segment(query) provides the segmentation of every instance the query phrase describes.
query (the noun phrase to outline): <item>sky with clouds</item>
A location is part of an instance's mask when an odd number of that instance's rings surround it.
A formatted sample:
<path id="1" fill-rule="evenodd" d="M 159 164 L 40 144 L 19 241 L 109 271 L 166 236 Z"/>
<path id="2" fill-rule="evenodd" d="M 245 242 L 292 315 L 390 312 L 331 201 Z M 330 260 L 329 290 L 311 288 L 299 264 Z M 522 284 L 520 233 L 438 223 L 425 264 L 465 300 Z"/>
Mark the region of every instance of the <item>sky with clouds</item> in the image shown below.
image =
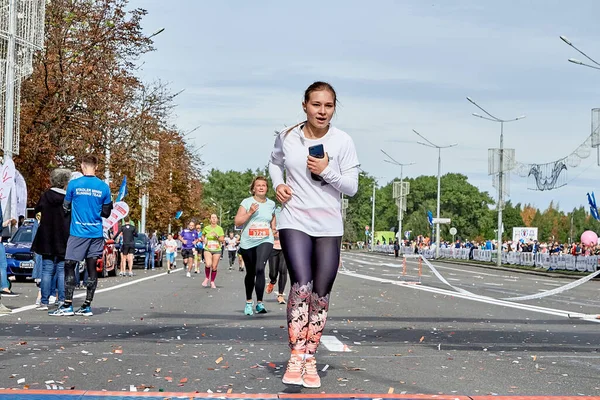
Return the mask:
<path id="1" fill-rule="evenodd" d="M 450 1 L 394 0 L 363 1 L 347 0 L 288 2 L 276 1 L 130 0 L 129 7 L 147 9 L 142 28 L 149 35 L 163 27 L 165 31 L 154 37 L 156 51 L 143 57 L 140 72 L 143 79 L 168 81 L 174 91 L 185 90 L 178 98 L 174 121 L 184 132 L 200 126 L 189 138 L 201 151 L 207 169 L 236 170 L 266 166 L 274 140 L 273 131 L 303 120 L 301 104 L 304 89 L 315 80 L 328 80 L 336 89 L 340 103 L 333 123 L 354 137 L 362 167 L 384 185 L 399 175 L 400 169 L 383 161 L 382 148 L 401 163 L 417 163 L 404 169 L 405 176 L 437 175 L 437 151 L 418 145 L 414 129 L 439 145 L 458 143 L 457 147 L 442 152 L 442 173 L 457 172 L 467 175 L 471 183 L 497 197 L 488 170 L 488 149 L 499 145 L 500 125 L 470 115 L 478 110 L 465 99 L 469 96 L 499 118 L 510 119 L 524 114 L 527 118 L 504 125 L 505 147 L 515 148 L 517 161 L 524 163 L 547 163 L 569 155 L 590 135 L 591 109 L 600 106 L 599 91 L 600 71 L 569 63 L 567 58 L 584 58 L 558 38 L 564 35 L 593 58 L 600 58 L 599 1 L 590 0 Z M 585 194 L 598 189 L 600 167 L 594 149 L 589 157 L 567 172 L 568 186 L 545 192 L 529 190 L 527 178 L 510 175 L 510 197 L 513 202 L 530 203 L 545 209 L 552 200 L 565 210 L 587 203 Z"/>

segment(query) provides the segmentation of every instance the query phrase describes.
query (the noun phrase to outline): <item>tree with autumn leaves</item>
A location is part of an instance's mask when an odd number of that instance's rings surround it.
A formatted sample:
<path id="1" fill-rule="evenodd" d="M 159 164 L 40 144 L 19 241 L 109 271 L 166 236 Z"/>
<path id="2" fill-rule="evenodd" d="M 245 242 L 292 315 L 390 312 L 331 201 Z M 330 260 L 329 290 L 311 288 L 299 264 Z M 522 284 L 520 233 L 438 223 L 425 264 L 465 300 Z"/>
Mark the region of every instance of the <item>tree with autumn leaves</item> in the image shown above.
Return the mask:
<path id="1" fill-rule="evenodd" d="M 98 173 L 110 178 L 111 191 L 116 192 L 124 176 L 128 177 L 128 195 L 127 199 L 134 220 L 140 217 L 139 193 L 144 187 L 148 189 L 150 205 L 147 225 L 149 229 L 165 229 L 177 210 L 183 210 L 186 215 L 200 215 L 201 185 L 199 168 L 201 161 L 192 146 L 186 143 L 184 134 L 169 122 L 176 94 L 171 93 L 167 86 L 160 82 L 144 83 L 135 75 L 137 63 L 142 55 L 153 50 L 151 39 L 143 34 L 140 23 L 146 13 L 144 9 L 126 10 L 128 0 L 91 0 L 87 1 L 51 0 L 46 7 L 45 48 L 36 54 L 33 73 L 22 85 L 20 154 L 15 157 L 15 164 L 26 180 L 29 192 L 28 205 L 33 206 L 49 183 L 49 172 L 58 166 L 77 170 L 83 153 L 94 153 L 100 160 Z M 158 152 L 158 158 L 149 156 Z"/>

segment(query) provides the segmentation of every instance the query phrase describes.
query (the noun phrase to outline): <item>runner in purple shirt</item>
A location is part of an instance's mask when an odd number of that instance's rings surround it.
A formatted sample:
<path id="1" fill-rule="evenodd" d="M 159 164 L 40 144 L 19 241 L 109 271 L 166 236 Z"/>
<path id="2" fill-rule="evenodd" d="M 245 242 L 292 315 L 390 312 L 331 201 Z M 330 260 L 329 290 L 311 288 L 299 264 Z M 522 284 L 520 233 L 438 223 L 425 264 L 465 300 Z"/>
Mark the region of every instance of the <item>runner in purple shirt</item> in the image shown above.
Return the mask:
<path id="1" fill-rule="evenodd" d="M 186 276 L 191 278 L 191 271 L 193 267 L 193 250 L 196 243 L 198 239 L 198 235 L 195 229 L 195 223 L 191 220 L 188 225 L 188 228 L 184 229 L 180 232 L 180 239 L 182 243 L 182 250 L 181 252 L 183 260 L 184 265 L 187 270 Z"/>

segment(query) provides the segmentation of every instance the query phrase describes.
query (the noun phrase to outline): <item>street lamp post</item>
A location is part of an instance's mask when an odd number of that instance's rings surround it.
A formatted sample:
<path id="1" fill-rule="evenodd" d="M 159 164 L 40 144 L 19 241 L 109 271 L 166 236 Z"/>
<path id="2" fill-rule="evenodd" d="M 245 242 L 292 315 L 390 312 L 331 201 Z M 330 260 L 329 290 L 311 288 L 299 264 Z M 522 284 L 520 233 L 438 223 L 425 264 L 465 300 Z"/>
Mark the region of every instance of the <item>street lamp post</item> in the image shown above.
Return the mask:
<path id="1" fill-rule="evenodd" d="M 497 258 L 496 263 L 499 268 L 502 262 L 502 243 L 503 245 L 502 236 L 503 227 L 502 220 L 502 210 L 504 205 L 503 194 L 504 190 L 503 185 L 504 163 L 503 130 L 503 123 L 512 122 L 525 118 L 525 115 L 520 116 L 512 119 L 500 119 L 496 117 L 488 112 L 468 96 L 467 100 L 486 114 L 488 116 L 484 116 L 474 112 L 472 115 L 479 118 L 498 123 L 500 123 L 500 140 L 498 178 L 498 192 L 497 209 L 498 213 L 497 230 Z"/>
<path id="2" fill-rule="evenodd" d="M 437 185 L 437 204 L 436 219 L 437 221 L 435 225 L 436 227 L 436 250 L 435 257 L 438 258 L 439 256 L 440 242 L 440 206 L 441 184 L 441 149 L 444 149 L 454 147 L 459 144 L 455 143 L 444 146 L 440 146 L 433 143 L 426 138 L 417 131 L 413 129 L 413 132 L 423 139 L 426 142 L 417 142 L 420 144 L 427 147 L 434 148 L 438 150 L 438 162 Z"/>
<path id="3" fill-rule="evenodd" d="M 400 242 L 403 243 L 403 237 L 404 239 L 402 227 L 403 216 L 404 198 L 408 193 L 406 195 L 404 194 L 403 175 L 403 167 L 406 166 L 414 165 L 414 162 L 406 163 L 401 163 L 397 161 L 384 151 L 384 150 L 380 150 L 391 160 L 384 160 L 384 161 L 397 166 L 400 166 L 400 201 L 398 217 L 399 224 L 398 233 L 400 236 Z"/>
<path id="4" fill-rule="evenodd" d="M 373 246 L 374 246 L 375 238 L 374 234 L 375 232 L 375 205 L 376 185 L 376 181 L 373 182 L 372 203 L 372 211 L 371 232 L 371 247 L 370 245 L 371 252 L 374 251 Z"/>
<path id="5" fill-rule="evenodd" d="M 596 65 L 591 65 L 574 58 L 569 58 L 568 61 L 575 64 L 585 66 L 591 68 L 600 70 L 600 63 L 597 62 L 581 50 L 574 45 L 572 43 L 567 37 L 561 35 L 560 38 L 561 40 L 581 54 L 589 60 L 595 64 Z"/>
<path id="6" fill-rule="evenodd" d="M 215 200 L 211 197 L 210 199 L 213 203 L 212 204 L 217 207 L 218 205 L 219 209 L 219 224 L 222 224 L 222 207 L 220 203 Z"/>

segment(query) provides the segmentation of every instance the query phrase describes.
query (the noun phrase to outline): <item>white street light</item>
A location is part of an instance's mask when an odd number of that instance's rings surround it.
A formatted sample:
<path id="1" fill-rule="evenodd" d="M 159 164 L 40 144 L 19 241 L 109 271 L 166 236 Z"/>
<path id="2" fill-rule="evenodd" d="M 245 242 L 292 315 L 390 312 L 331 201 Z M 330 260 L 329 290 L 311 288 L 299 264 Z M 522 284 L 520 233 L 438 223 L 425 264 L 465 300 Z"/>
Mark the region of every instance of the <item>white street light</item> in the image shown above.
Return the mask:
<path id="1" fill-rule="evenodd" d="M 503 228 L 502 220 L 503 198 L 503 176 L 504 172 L 503 163 L 504 163 L 503 156 L 503 125 L 504 123 L 517 121 L 525 118 L 525 114 L 512 119 L 500 119 L 489 113 L 468 96 L 467 99 L 468 101 L 485 113 L 488 117 L 475 113 L 472 114 L 479 118 L 498 123 L 500 123 L 500 137 L 499 160 L 498 185 L 498 193 L 497 208 L 498 212 L 497 243 L 497 250 L 498 250 L 496 263 L 500 268 L 502 261 L 502 226 Z"/>
<path id="2" fill-rule="evenodd" d="M 439 221 L 440 217 L 440 205 L 441 183 L 441 149 L 444 149 L 457 146 L 458 144 L 456 143 L 444 146 L 440 146 L 433 143 L 426 138 L 417 131 L 413 129 L 413 132 L 423 139 L 427 143 L 420 142 L 416 142 L 424 146 L 432 148 L 436 148 L 438 151 L 438 163 L 437 186 L 437 209 L 436 220 L 437 218 L 436 227 L 436 250 L 435 257 L 438 258 L 439 256 L 440 240 L 440 225 Z"/>
<path id="3" fill-rule="evenodd" d="M 222 207 L 220 203 L 215 200 L 211 197 L 210 200 L 211 200 L 213 205 L 216 207 L 218 206 L 219 208 L 219 224 L 222 224 Z"/>
<path id="4" fill-rule="evenodd" d="M 384 161 L 397 166 L 400 166 L 400 194 L 399 198 L 401 198 L 398 213 L 398 217 L 399 225 L 398 232 L 400 236 L 400 243 L 403 243 L 404 234 L 402 229 L 403 213 L 403 208 L 404 196 L 403 189 L 404 191 L 403 180 L 403 167 L 406 166 L 414 165 L 414 162 L 406 163 L 401 163 L 397 161 L 388 154 L 382 149 L 380 149 L 382 153 L 386 155 L 390 159 Z"/>
<path id="5" fill-rule="evenodd" d="M 575 64 L 584 66 L 595 69 L 600 70 L 600 63 L 597 62 L 581 50 L 574 45 L 569 39 L 562 35 L 560 37 L 561 40 L 574 49 L 586 58 L 591 61 L 594 65 L 588 64 L 574 58 L 569 58 L 568 61 Z"/>

